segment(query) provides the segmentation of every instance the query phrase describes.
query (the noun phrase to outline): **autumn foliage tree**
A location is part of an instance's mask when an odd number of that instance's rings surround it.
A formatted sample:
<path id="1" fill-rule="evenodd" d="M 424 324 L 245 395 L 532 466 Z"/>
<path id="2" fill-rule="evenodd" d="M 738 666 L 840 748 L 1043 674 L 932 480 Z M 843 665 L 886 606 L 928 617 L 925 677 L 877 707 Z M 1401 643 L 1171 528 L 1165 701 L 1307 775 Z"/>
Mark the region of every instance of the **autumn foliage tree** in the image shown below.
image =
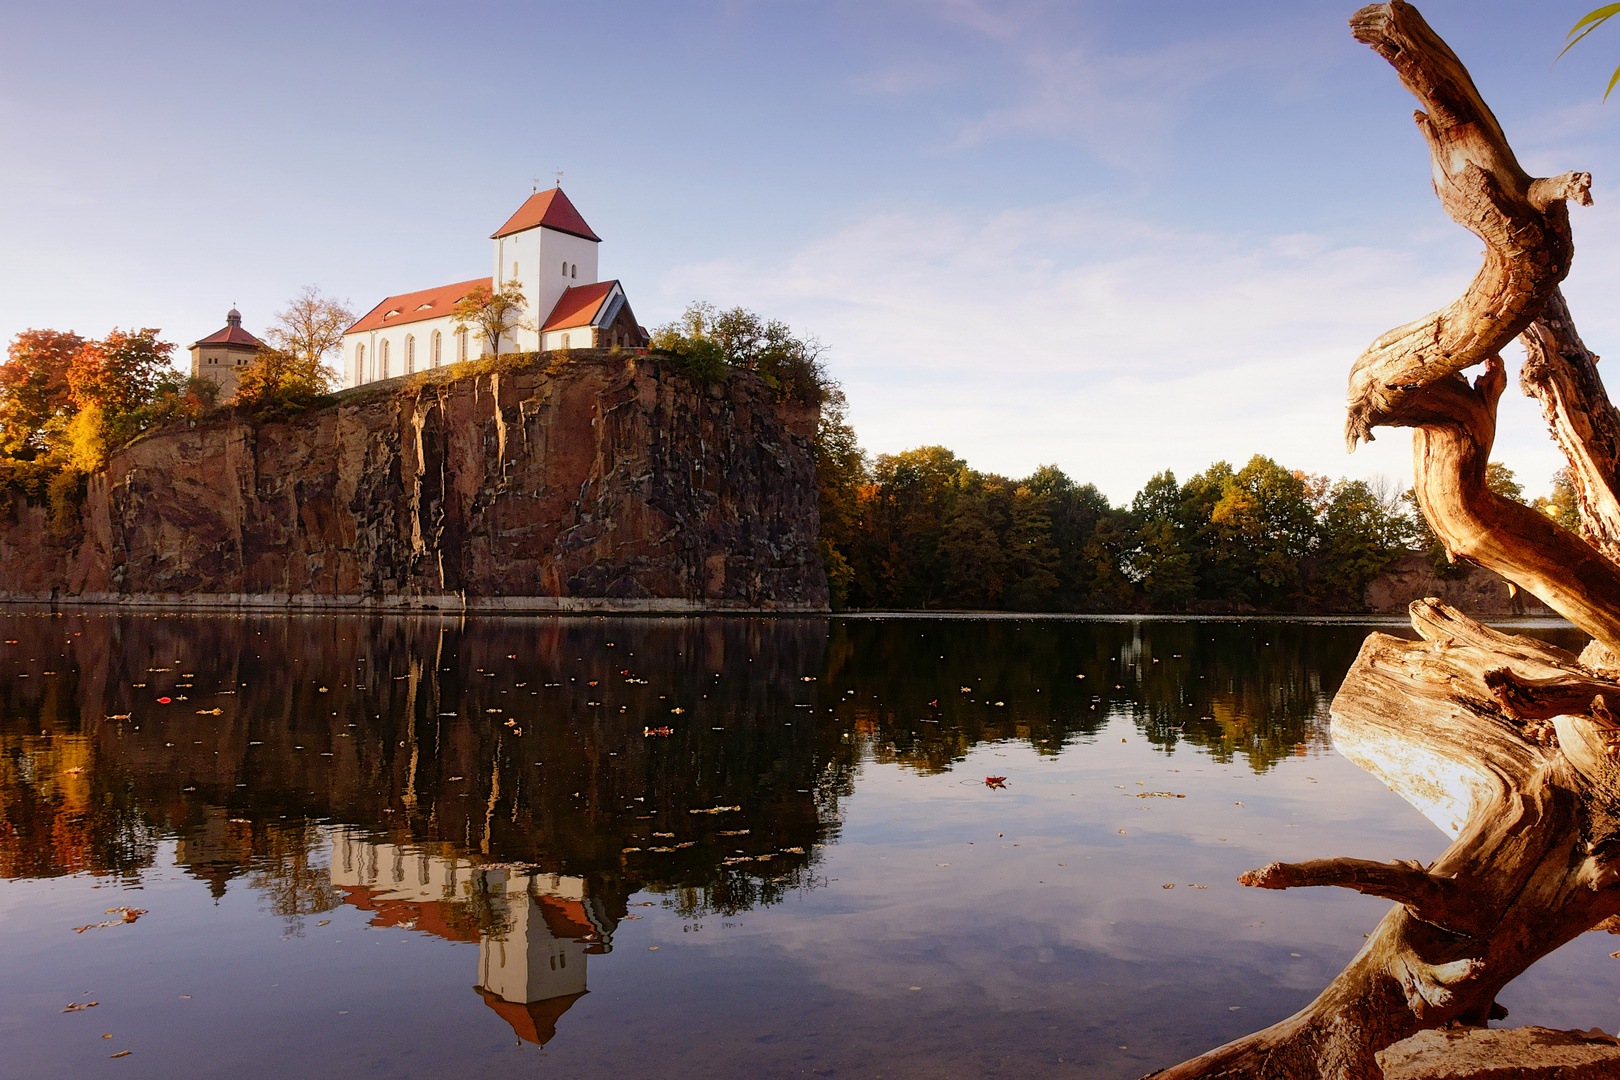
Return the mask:
<path id="1" fill-rule="evenodd" d="M 499 290 L 487 285 L 476 286 L 456 302 L 451 311 L 458 329 L 474 331 L 489 344 L 491 355 L 499 356 L 501 338 L 516 329 L 533 328 L 524 318 L 525 304 L 521 283 L 515 280 L 504 282 Z"/>
<path id="2" fill-rule="evenodd" d="M 186 379 L 169 364 L 174 346 L 157 338 L 159 330 L 147 328 L 130 332 L 115 330 L 99 341 L 85 341 L 69 367 L 67 378 L 75 413 L 68 425 L 68 451 L 70 463 L 83 472 L 100 467 L 109 448 L 127 441 L 146 428 L 180 410 Z"/>
<path id="3" fill-rule="evenodd" d="M 327 358 L 340 351 L 343 332 L 355 319 L 346 303 L 324 296 L 315 286 L 306 286 L 275 317 L 275 321 L 266 331 L 267 343 L 253 360 L 238 372 L 238 384 L 233 403 L 253 409 L 260 417 L 303 409 L 330 392 L 339 381 L 339 374 L 327 364 Z"/>
<path id="4" fill-rule="evenodd" d="M 45 330 L 28 330 L 18 335 L 9 346 L 7 362 L 0 369 L 0 451 L 10 457 L 30 460 L 48 450 L 53 434 L 59 434 L 75 410 L 68 380 L 68 371 L 86 341 L 74 333 Z"/>

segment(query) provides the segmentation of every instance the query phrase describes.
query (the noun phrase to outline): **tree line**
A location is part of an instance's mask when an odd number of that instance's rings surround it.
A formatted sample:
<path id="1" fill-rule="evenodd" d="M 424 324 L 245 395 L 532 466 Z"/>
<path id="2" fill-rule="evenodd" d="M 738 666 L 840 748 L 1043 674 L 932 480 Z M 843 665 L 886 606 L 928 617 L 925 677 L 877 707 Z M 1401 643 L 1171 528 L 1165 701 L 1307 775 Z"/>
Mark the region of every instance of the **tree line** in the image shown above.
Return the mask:
<path id="1" fill-rule="evenodd" d="M 942 445 L 868 457 L 847 420 L 846 401 L 834 386 L 824 406 L 817 444 L 823 553 L 834 604 L 837 608 L 904 609 L 950 608 L 1088 612 L 1357 611 L 1369 582 L 1412 551 L 1426 553 L 1442 576 L 1463 571 L 1450 565 L 1409 493 L 1386 481 L 1334 479 L 1287 468 L 1258 454 L 1238 469 L 1222 461 L 1181 482 L 1169 471 L 1158 472 L 1126 505 L 1114 506 L 1094 485 L 1077 482 L 1051 464 L 1019 480 L 977 470 Z M 1553 495 L 1533 503 L 1566 528 L 1575 529 L 1575 498 L 1566 474 L 1554 477 Z M 1507 467 L 1492 462 L 1486 482 L 1499 493 L 1524 502 L 1523 490 Z"/>

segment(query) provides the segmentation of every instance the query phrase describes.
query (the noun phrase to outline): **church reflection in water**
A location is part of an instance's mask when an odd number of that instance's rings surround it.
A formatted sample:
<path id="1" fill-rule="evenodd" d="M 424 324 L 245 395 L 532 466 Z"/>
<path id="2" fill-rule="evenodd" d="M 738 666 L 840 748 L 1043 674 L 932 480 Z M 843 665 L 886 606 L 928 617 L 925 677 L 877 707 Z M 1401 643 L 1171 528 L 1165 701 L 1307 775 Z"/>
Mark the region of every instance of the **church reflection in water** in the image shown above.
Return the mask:
<path id="1" fill-rule="evenodd" d="M 523 1040 L 543 1046 L 555 1033 L 557 1020 L 587 991 L 587 956 L 609 952 L 615 923 L 589 895 L 583 878 L 542 873 L 520 866 L 480 866 L 459 858 L 386 843 L 372 843 L 345 831 L 334 835 L 330 859 L 330 880 L 348 905 L 373 914 L 370 925 L 397 927 L 479 945 L 477 993 Z M 472 911 L 481 916 L 474 922 L 465 917 Z"/>
<path id="2" fill-rule="evenodd" d="M 1326 696 L 1356 653 L 1358 635 L 1304 626 L 1274 640 L 1262 627 L 1053 623 L 1036 633 L 1017 622 L 898 623 L 809 619 L 449 619 L 436 617 L 0 615 L 0 881 L 85 874 L 138 883 L 172 841 L 175 862 L 220 901 L 240 883 L 293 935 L 344 903 L 368 914 L 373 926 L 402 928 L 480 947 L 474 989 L 521 1039 L 543 1046 L 587 987 L 588 956 L 606 953 L 635 896 L 684 920 L 764 908 L 823 882 L 823 849 L 841 837 L 841 808 L 866 761 L 891 762 L 925 773 L 948 771 L 979 743 L 1021 741 L 1043 756 L 1092 737 L 1109 719 L 1128 719 L 1156 746 L 1195 740 L 1218 760 L 1244 759 L 1258 772 L 1324 738 Z"/>

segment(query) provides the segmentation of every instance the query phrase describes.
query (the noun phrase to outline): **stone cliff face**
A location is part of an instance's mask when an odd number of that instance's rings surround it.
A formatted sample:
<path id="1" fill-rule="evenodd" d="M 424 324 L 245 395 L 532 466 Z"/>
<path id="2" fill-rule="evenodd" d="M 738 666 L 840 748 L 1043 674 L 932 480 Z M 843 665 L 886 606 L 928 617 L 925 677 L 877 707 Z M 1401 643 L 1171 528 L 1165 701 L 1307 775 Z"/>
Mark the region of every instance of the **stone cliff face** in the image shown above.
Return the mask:
<path id="1" fill-rule="evenodd" d="M 1402 558 L 1368 585 L 1364 599 L 1369 612 L 1406 616 L 1411 601 L 1426 597 L 1434 597 L 1469 614 L 1482 617 L 1519 615 L 1558 617 L 1535 596 L 1521 590 L 1514 592 L 1507 581 L 1484 567 L 1464 563 L 1457 576 L 1439 577 L 1428 554 L 1412 553 Z"/>
<path id="2" fill-rule="evenodd" d="M 398 380 L 343 393 L 335 403 L 285 423 L 259 424 L 233 417 L 145 437 L 113 454 L 105 471 L 90 478 L 80 529 L 69 536 L 52 535 L 43 510 L 16 499 L 0 523 L 0 598 L 94 602 L 559 610 L 826 610 L 827 588 L 818 550 L 817 493 L 812 446 L 816 412 L 777 404 L 763 380 L 741 372 L 722 385 L 700 388 L 648 357 L 597 353 L 532 370 Z"/>

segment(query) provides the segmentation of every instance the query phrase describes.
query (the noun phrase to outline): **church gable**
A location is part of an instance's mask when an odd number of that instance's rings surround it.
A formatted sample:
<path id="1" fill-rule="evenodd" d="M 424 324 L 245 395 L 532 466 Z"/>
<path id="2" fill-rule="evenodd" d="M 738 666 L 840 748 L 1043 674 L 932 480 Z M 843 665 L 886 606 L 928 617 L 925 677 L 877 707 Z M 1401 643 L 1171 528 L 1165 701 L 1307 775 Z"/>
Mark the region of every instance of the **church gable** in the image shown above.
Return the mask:
<path id="1" fill-rule="evenodd" d="M 598 242 L 601 238 L 596 235 L 561 189 L 557 187 L 533 194 L 490 238 L 498 239 L 541 226 Z"/>

